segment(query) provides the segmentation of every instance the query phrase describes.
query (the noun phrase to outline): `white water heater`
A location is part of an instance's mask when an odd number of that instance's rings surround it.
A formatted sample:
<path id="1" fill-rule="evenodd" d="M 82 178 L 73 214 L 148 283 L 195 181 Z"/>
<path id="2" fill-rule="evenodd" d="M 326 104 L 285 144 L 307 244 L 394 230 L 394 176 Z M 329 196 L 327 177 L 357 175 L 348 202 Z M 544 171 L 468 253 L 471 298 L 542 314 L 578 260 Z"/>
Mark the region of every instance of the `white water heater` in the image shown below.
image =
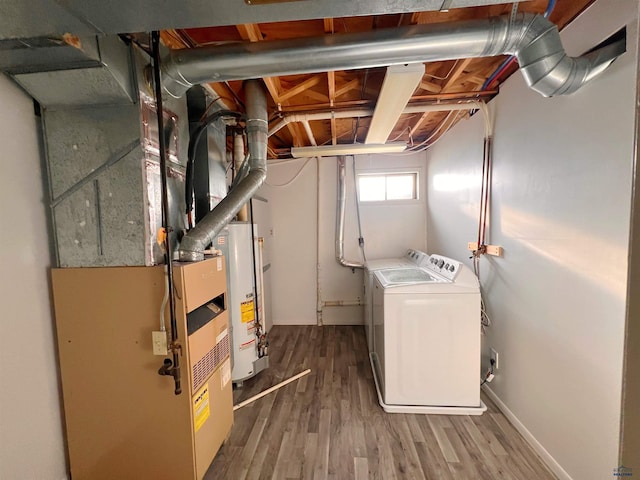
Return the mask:
<path id="1" fill-rule="evenodd" d="M 262 267 L 259 263 L 260 259 L 256 225 L 246 222 L 232 222 L 225 227 L 216 239 L 214 246 L 223 252 L 226 259 L 228 303 L 231 333 L 232 381 L 238 385 L 268 367 L 268 362 L 262 305 L 261 291 Z"/>

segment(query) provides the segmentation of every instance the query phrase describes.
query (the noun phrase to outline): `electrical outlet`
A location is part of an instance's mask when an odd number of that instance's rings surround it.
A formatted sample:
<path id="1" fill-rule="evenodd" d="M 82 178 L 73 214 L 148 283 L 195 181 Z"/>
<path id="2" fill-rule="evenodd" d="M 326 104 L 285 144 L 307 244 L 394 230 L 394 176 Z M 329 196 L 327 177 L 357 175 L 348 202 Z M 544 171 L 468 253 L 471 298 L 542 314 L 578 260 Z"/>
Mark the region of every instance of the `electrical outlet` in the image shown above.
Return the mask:
<path id="1" fill-rule="evenodd" d="M 495 349 L 491 348 L 490 351 L 490 359 L 494 361 L 494 365 L 493 366 L 496 371 L 499 367 L 499 355 L 497 351 Z"/>
<path id="2" fill-rule="evenodd" d="M 168 353 L 167 336 L 166 331 L 152 331 L 152 340 L 153 354 L 159 356 L 166 356 Z"/>

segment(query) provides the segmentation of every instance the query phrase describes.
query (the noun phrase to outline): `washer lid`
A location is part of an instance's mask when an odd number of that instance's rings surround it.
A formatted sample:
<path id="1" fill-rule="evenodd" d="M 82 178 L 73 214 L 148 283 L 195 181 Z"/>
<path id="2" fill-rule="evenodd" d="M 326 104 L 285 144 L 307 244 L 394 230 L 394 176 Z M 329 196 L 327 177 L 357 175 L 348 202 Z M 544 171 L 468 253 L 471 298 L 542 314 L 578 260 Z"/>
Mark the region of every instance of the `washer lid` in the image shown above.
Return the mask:
<path id="1" fill-rule="evenodd" d="M 393 268 L 408 267 L 413 265 L 407 258 L 401 257 L 403 258 L 391 258 L 372 260 L 367 260 L 365 267 L 370 273 L 377 270 Z"/>
<path id="2" fill-rule="evenodd" d="M 443 278 L 434 276 L 424 269 L 415 267 L 413 268 L 399 268 L 380 270 L 375 273 L 384 288 L 391 287 L 397 285 L 401 285 L 421 283 L 438 283 L 447 282 Z"/>

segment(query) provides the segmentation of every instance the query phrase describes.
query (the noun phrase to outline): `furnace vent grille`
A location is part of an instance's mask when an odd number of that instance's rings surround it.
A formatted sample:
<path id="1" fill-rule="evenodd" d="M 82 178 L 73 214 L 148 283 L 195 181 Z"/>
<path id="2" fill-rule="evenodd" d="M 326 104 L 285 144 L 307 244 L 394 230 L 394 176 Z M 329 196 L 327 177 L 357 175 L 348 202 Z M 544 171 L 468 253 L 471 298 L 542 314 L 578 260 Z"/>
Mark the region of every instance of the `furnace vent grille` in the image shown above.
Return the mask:
<path id="1" fill-rule="evenodd" d="M 193 367 L 192 375 L 193 381 L 193 391 L 195 392 L 228 356 L 230 352 L 229 336 L 227 333 L 221 340 L 198 361 Z"/>

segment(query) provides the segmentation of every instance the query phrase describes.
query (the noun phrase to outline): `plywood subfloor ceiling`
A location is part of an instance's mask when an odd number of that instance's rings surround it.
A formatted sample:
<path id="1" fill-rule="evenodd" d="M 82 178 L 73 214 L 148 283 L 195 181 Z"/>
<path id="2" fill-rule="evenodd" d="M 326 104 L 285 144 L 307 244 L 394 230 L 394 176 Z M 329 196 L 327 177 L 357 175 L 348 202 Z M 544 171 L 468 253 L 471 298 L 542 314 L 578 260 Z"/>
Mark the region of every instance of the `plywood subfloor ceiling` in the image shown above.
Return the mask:
<path id="1" fill-rule="evenodd" d="M 246 24 L 220 27 L 166 30 L 161 33 L 164 44 L 171 49 L 192 48 L 205 45 L 245 41 L 256 42 L 366 31 L 415 24 L 423 24 L 485 18 L 513 13 L 514 4 L 501 4 L 488 6 L 460 8 L 447 11 L 435 11 L 283 22 Z M 263 78 L 268 93 L 271 125 L 289 112 L 306 113 L 333 111 L 358 107 L 375 107 L 385 73 L 385 68 L 373 68 L 364 70 L 332 71 L 315 74 Z M 483 89 L 483 84 L 507 57 L 502 56 L 427 63 L 424 77 L 419 87 L 413 94 L 410 103 L 451 102 L 478 99 L 488 100 L 498 93 L 500 84 L 518 69 L 516 61 L 491 85 Z M 310 122 L 313 140 L 300 123 L 292 122 L 269 138 L 269 157 L 274 158 L 287 157 L 292 146 L 307 146 L 314 141 L 319 145 L 340 144 L 362 142 L 366 136 L 371 117 L 331 119 Z M 403 141 L 410 145 L 436 140 L 448 127 L 464 118 L 468 113 L 433 112 L 401 115 L 387 141 Z M 549 18 L 561 29 L 589 5 L 592 0 L 558 0 Z M 210 84 L 217 95 L 232 110 L 244 111 L 244 98 L 241 81 Z M 543 13 L 548 7 L 548 0 L 531 0 L 516 4 L 519 12 Z"/>

